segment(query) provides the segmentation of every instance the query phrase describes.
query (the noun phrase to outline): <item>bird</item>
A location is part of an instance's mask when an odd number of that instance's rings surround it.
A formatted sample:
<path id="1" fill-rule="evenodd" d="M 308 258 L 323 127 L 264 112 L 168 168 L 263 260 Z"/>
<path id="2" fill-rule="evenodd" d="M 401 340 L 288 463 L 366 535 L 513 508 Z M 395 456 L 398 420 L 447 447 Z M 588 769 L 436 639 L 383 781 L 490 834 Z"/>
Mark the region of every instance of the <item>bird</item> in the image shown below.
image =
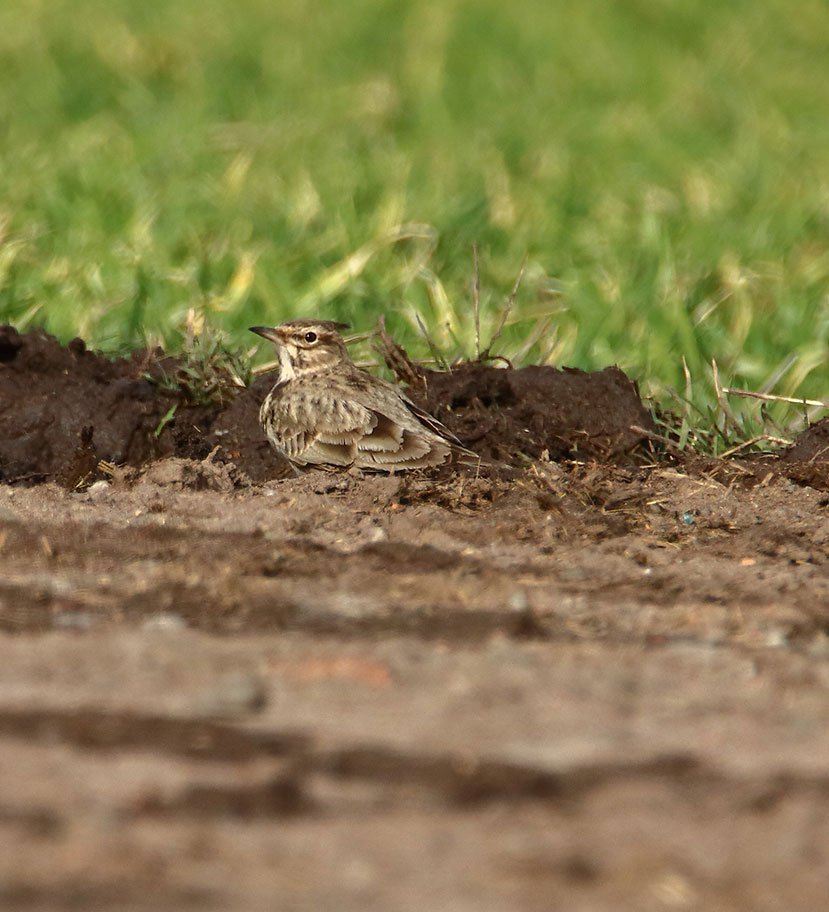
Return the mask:
<path id="1" fill-rule="evenodd" d="M 253 326 L 250 331 L 276 344 L 279 362 L 279 378 L 262 403 L 258 417 L 270 444 L 298 470 L 309 466 L 351 468 L 372 472 L 394 473 L 452 463 L 478 464 L 480 459 L 439 421 L 418 407 L 400 388 L 357 367 L 349 356 L 341 331 L 349 328 L 348 324 L 325 320 L 295 319 L 273 327 Z"/>

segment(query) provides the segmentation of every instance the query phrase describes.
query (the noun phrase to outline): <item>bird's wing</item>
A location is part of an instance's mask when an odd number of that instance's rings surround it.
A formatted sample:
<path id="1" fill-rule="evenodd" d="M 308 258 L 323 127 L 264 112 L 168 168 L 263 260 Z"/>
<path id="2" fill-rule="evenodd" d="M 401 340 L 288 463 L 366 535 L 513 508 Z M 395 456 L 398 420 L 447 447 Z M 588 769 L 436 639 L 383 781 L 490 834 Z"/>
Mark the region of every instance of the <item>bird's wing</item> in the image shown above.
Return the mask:
<path id="1" fill-rule="evenodd" d="M 356 373 L 363 382 L 355 384 L 353 398 L 365 407 L 382 414 L 405 429 L 415 433 L 424 430 L 438 436 L 456 446 L 462 447 L 463 443 L 438 420 L 415 404 L 399 387 L 383 379 L 368 375 L 355 368 Z"/>
<path id="2" fill-rule="evenodd" d="M 419 407 L 406 396 L 401 393 L 401 399 L 410 413 L 422 424 L 434 433 L 443 438 L 457 447 L 464 448 L 462 441 L 447 428 L 437 419 Z"/>
<path id="3" fill-rule="evenodd" d="M 334 408 L 318 411 L 310 416 L 306 426 L 313 427 L 313 432 L 307 433 L 305 446 L 297 458 L 305 463 L 314 464 L 349 466 L 354 462 L 360 442 L 369 434 L 376 422 L 371 412 L 358 403 L 347 399 L 339 399 Z"/>
<path id="4" fill-rule="evenodd" d="M 388 385 L 396 392 L 402 407 L 419 425 L 448 443 L 457 457 L 465 457 L 461 461 L 469 462 L 470 459 L 473 464 L 480 464 L 480 456 L 465 446 L 463 442 L 440 421 L 417 405 L 406 395 L 396 387 Z"/>
<path id="5" fill-rule="evenodd" d="M 438 438 L 404 428 L 382 413 L 373 411 L 377 423 L 368 434 L 358 442 L 359 462 L 364 467 L 392 468 L 399 467 L 415 468 L 442 464 L 449 455 L 451 445 Z"/>
<path id="6" fill-rule="evenodd" d="M 412 468 L 443 463 L 453 450 L 465 452 L 460 441 L 438 421 L 411 402 L 396 386 L 360 372 L 347 384 L 320 383 L 319 392 L 307 383 L 302 395 L 286 395 L 274 403 L 276 421 L 271 424 L 278 429 L 270 439 L 295 463 L 348 466 L 356 462 L 360 466 L 392 469 L 398 466 Z"/>
<path id="7" fill-rule="evenodd" d="M 394 420 L 374 409 L 365 409 L 357 403 L 340 402 L 341 412 L 335 419 L 318 422 L 316 432 L 295 459 L 307 464 L 348 465 L 355 463 L 363 467 L 391 468 L 403 465 L 411 467 L 442 463 L 448 454 L 449 444 L 437 449 L 425 435 L 414 433 L 400 427 Z M 351 421 L 346 419 L 345 414 L 352 415 Z"/>
<path id="8" fill-rule="evenodd" d="M 352 396 L 377 417 L 377 423 L 358 445 L 359 452 L 366 452 L 374 463 L 402 463 L 411 468 L 443 463 L 451 452 L 465 463 L 480 464 L 480 456 L 465 448 L 461 440 L 433 416 L 419 407 L 394 384 L 372 376 L 369 387 L 356 384 Z"/>
<path id="9" fill-rule="evenodd" d="M 261 420 L 273 445 L 289 459 L 297 464 L 351 465 L 355 458 L 357 441 L 370 430 L 373 420 L 368 410 L 358 403 L 338 398 L 334 401 L 324 385 L 317 389 L 311 384 L 301 391 L 289 388 L 276 389 L 266 398 L 261 410 Z"/>

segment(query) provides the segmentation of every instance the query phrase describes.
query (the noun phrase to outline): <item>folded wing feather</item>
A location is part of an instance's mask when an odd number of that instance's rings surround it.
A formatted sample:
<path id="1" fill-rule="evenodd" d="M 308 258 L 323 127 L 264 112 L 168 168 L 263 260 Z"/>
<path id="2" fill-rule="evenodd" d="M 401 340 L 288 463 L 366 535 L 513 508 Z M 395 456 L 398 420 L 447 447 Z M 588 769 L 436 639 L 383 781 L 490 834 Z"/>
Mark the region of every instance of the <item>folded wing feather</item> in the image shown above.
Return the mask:
<path id="1" fill-rule="evenodd" d="M 293 402 L 292 407 L 281 412 L 282 433 L 272 442 L 292 460 L 301 464 L 356 465 L 361 467 L 393 470 L 395 466 L 410 468 L 434 466 L 444 463 L 454 448 L 463 446 L 442 424 L 394 389 L 395 395 L 381 410 L 360 393 L 339 402 L 338 407 L 321 416 L 315 409 L 313 415 L 308 401 Z"/>

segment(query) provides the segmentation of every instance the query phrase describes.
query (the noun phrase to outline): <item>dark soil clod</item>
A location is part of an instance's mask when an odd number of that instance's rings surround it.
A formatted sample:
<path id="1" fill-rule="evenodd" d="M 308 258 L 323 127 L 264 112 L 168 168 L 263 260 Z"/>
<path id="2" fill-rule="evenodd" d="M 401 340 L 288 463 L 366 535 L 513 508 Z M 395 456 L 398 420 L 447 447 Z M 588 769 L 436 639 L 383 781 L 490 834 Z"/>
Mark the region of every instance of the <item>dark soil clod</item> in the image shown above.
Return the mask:
<path id="1" fill-rule="evenodd" d="M 147 367 L 146 355 L 140 352 L 129 359 L 111 359 L 88 351 L 79 339 L 65 347 L 40 329 L 21 335 L 9 326 L 0 330 L 0 352 L 5 353 L 0 364 L 0 478 L 9 481 L 31 478 L 61 479 L 68 483 L 99 460 L 136 465 L 166 453 L 166 441 L 155 438 L 154 431 L 170 404 L 143 374 Z M 84 465 L 74 469 L 82 450 Z"/>
<path id="2" fill-rule="evenodd" d="M 601 458 L 614 460 L 632 453 L 644 441 L 644 435 L 633 427 L 653 429 L 653 419 L 641 402 L 636 384 L 615 366 L 595 373 L 533 365 L 519 370 L 494 368 L 480 363 L 468 363 L 445 373 L 430 372 L 426 375 L 427 393 L 422 405 L 433 413 L 486 459 L 511 462 L 519 455 L 538 458 L 546 451 L 550 458 Z"/>

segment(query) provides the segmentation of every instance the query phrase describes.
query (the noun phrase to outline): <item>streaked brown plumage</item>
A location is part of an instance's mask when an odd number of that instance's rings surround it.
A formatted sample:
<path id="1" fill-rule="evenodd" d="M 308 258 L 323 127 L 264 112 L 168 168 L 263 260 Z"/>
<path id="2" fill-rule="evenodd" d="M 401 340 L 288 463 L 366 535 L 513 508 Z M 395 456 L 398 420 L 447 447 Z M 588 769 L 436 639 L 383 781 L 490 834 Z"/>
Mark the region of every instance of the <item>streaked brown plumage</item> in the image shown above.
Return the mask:
<path id="1" fill-rule="evenodd" d="M 329 321 L 293 320 L 274 327 L 251 327 L 252 331 L 276 344 L 280 365 L 279 380 L 265 399 L 260 410 L 260 422 L 271 444 L 295 466 L 353 466 L 364 470 L 393 472 L 440 465 L 451 459 L 477 463 L 478 457 L 469 451 L 438 421 L 417 407 L 399 388 L 360 369 L 352 362 L 339 331 L 348 325 Z"/>

